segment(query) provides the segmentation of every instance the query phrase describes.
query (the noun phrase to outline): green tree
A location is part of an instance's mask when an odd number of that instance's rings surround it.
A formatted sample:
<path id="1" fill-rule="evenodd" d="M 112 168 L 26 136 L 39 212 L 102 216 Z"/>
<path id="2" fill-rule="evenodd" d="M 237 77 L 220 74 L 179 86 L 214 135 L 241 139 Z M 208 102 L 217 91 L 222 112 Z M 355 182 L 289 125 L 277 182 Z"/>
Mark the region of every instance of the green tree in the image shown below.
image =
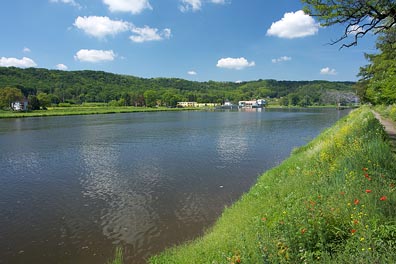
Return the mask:
<path id="1" fill-rule="evenodd" d="M 43 109 L 45 109 L 49 106 L 51 105 L 51 96 L 46 93 L 39 93 L 37 96 L 38 101 L 39 99 L 40 105 Z"/>
<path id="2" fill-rule="evenodd" d="M 366 84 L 363 97 L 372 103 L 377 104 L 391 104 L 396 103 L 396 29 L 392 27 L 392 29 L 381 34 L 378 39 L 376 47 L 380 51 L 375 54 L 367 54 L 365 55 L 370 64 L 360 69 L 360 75 L 362 78 L 360 85 Z"/>
<path id="3" fill-rule="evenodd" d="M 28 99 L 29 103 L 29 106 L 30 110 L 39 110 L 40 108 L 40 103 L 37 97 L 38 96 L 33 95 L 29 95 Z"/>
<path id="4" fill-rule="evenodd" d="M 144 92 L 144 97 L 145 105 L 148 107 L 153 107 L 157 105 L 157 103 L 158 95 L 156 91 L 152 90 L 148 90 Z"/>
<path id="5" fill-rule="evenodd" d="M 386 31 L 396 25 L 396 5 L 395 0 L 300 0 L 305 4 L 304 11 L 312 16 L 317 17 L 321 23 L 321 25 L 326 27 L 338 24 L 345 26 L 344 32 L 339 39 L 333 42 L 333 44 L 338 43 L 350 37 L 354 38 L 340 47 L 350 47 L 358 44 L 358 38 L 361 38 L 370 32 L 377 33 Z"/>
<path id="6" fill-rule="evenodd" d="M 13 103 L 17 101 L 19 101 L 23 99 L 23 95 L 20 89 L 19 89 L 12 87 L 5 87 L 7 88 L 0 89 L 0 107 L 5 108 L 9 108 L 13 109 L 12 104 Z"/>

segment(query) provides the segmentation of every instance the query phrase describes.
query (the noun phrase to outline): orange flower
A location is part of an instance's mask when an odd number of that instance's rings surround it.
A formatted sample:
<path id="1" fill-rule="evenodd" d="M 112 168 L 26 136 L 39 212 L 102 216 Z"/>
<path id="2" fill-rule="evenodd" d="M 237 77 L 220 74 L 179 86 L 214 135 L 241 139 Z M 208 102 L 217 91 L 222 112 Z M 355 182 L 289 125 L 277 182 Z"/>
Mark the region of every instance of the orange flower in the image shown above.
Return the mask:
<path id="1" fill-rule="evenodd" d="M 357 230 L 356 229 L 352 229 L 351 232 L 352 234 L 356 233 Z"/>
<path id="2" fill-rule="evenodd" d="M 354 202 L 355 205 L 358 205 L 360 201 L 357 199 L 355 199 Z"/>
<path id="3" fill-rule="evenodd" d="M 301 234 L 304 234 L 307 230 L 308 229 L 305 228 L 301 229 Z"/>
<path id="4" fill-rule="evenodd" d="M 385 196 L 383 196 L 379 199 L 382 201 L 386 201 L 387 199 L 387 197 Z"/>
<path id="5" fill-rule="evenodd" d="M 364 171 L 368 171 L 368 168 L 364 167 L 366 168 L 361 169 Z"/>
<path id="6" fill-rule="evenodd" d="M 367 188 L 365 192 L 367 193 L 371 193 L 372 191 L 368 189 Z"/>
<path id="7" fill-rule="evenodd" d="M 355 225 L 359 223 L 359 221 L 355 219 L 353 222 Z"/>

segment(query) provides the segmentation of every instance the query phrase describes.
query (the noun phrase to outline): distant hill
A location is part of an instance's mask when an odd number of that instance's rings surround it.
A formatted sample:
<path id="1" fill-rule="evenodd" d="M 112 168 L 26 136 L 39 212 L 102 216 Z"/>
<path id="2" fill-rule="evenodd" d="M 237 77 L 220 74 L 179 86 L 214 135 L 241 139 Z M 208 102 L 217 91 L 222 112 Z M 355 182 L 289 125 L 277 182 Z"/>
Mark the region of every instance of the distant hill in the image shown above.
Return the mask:
<path id="1" fill-rule="evenodd" d="M 76 103 L 121 101 L 126 105 L 147 105 L 148 100 L 165 105 L 174 106 L 177 101 L 215 102 L 220 103 L 229 100 L 236 103 L 240 100 L 249 100 L 253 98 L 282 98 L 282 104 L 309 105 L 315 104 L 319 105 L 333 103 L 338 100 L 349 100 L 353 95 L 354 82 L 304 81 L 291 81 L 259 80 L 239 83 L 231 82 L 217 82 L 213 81 L 203 82 L 198 82 L 175 78 L 152 78 L 148 79 L 99 71 L 65 71 L 36 68 L 23 69 L 12 67 L 0 67 L 0 89 L 6 87 L 17 87 L 27 96 L 37 95 L 39 93 L 45 93 L 51 95 L 53 103 L 64 102 Z"/>

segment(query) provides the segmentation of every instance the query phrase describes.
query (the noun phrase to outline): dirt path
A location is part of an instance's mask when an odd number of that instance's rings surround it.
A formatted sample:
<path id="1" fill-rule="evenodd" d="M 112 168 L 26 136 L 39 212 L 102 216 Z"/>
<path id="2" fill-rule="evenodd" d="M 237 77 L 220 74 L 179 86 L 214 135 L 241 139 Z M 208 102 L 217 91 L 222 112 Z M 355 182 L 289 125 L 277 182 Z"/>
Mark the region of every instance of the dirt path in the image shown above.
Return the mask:
<path id="1" fill-rule="evenodd" d="M 393 152 L 396 153 L 396 123 L 391 120 L 383 118 L 380 114 L 374 111 L 372 111 L 375 116 L 381 123 L 384 127 L 387 134 L 389 135 L 390 143 Z"/>

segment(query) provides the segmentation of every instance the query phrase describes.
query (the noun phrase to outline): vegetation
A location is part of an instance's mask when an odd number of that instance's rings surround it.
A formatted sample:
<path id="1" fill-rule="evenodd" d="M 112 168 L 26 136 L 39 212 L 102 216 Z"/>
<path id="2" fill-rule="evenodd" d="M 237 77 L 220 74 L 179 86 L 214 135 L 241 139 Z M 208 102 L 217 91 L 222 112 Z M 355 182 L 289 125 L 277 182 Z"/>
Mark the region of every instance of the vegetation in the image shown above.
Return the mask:
<path id="1" fill-rule="evenodd" d="M 115 251 L 115 255 L 114 259 L 108 262 L 107 264 L 122 264 L 123 262 L 123 253 L 122 248 L 118 247 L 117 247 Z"/>
<path id="2" fill-rule="evenodd" d="M 394 105 L 379 105 L 375 107 L 375 110 L 380 113 L 382 117 L 388 118 L 395 122 L 396 122 L 396 104 L 392 104 Z"/>
<path id="3" fill-rule="evenodd" d="M 309 14 L 316 17 L 320 20 L 322 26 L 326 27 L 337 24 L 345 25 L 345 29 L 343 35 L 337 40 L 332 43 L 334 44 L 353 36 L 353 40 L 350 42 L 342 45 L 341 47 L 350 47 L 357 44 L 359 38 L 361 38 L 371 31 L 373 34 L 385 32 L 392 28 L 396 23 L 396 4 L 394 0 L 366 0 L 362 1 L 350 0 L 302 0 L 302 2 L 306 4 L 304 11 Z"/>
<path id="4" fill-rule="evenodd" d="M 199 103 L 222 103 L 226 100 L 236 103 L 241 100 L 250 100 L 254 98 L 282 98 L 282 104 L 287 106 L 292 105 L 306 106 L 315 105 L 325 105 L 353 101 L 354 95 L 353 82 L 301 81 L 288 81 L 260 80 L 240 83 L 226 82 L 195 82 L 173 78 L 160 78 L 146 79 L 97 71 L 62 71 L 32 68 L 26 69 L 0 67 L 0 92 L 5 87 L 13 87 L 19 89 L 30 101 L 31 110 L 44 109 L 52 105 L 66 104 L 77 105 L 88 102 L 96 102 L 107 103 L 111 106 L 133 106 L 138 107 L 145 106 L 149 107 L 160 106 L 175 107 L 178 101 L 195 101 Z"/>
<path id="5" fill-rule="evenodd" d="M 277 167 L 267 172 L 259 178 L 258 182 L 236 203 L 225 211 L 213 228 L 204 236 L 187 244 L 169 250 L 148 260 L 151 264 L 168 263 L 396 263 L 396 221 L 394 209 L 396 204 L 395 179 L 396 171 L 395 158 L 386 142 L 383 128 L 366 107 L 354 111 L 307 145 L 295 150 L 290 158 Z"/>
<path id="6" fill-rule="evenodd" d="M 74 115 L 80 115 L 103 114 L 123 113 L 140 112 L 146 112 L 165 111 L 169 111 L 192 110 L 188 108 L 179 109 L 181 108 L 173 108 L 159 107 L 155 108 L 141 107 L 129 107 L 109 106 L 106 104 L 100 104 L 96 106 L 91 106 L 89 104 L 84 106 L 70 106 L 50 107 L 46 110 L 42 110 L 23 112 L 15 112 L 0 110 L 0 118 L 6 118 L 29 117 L 57 116 Z"/>

